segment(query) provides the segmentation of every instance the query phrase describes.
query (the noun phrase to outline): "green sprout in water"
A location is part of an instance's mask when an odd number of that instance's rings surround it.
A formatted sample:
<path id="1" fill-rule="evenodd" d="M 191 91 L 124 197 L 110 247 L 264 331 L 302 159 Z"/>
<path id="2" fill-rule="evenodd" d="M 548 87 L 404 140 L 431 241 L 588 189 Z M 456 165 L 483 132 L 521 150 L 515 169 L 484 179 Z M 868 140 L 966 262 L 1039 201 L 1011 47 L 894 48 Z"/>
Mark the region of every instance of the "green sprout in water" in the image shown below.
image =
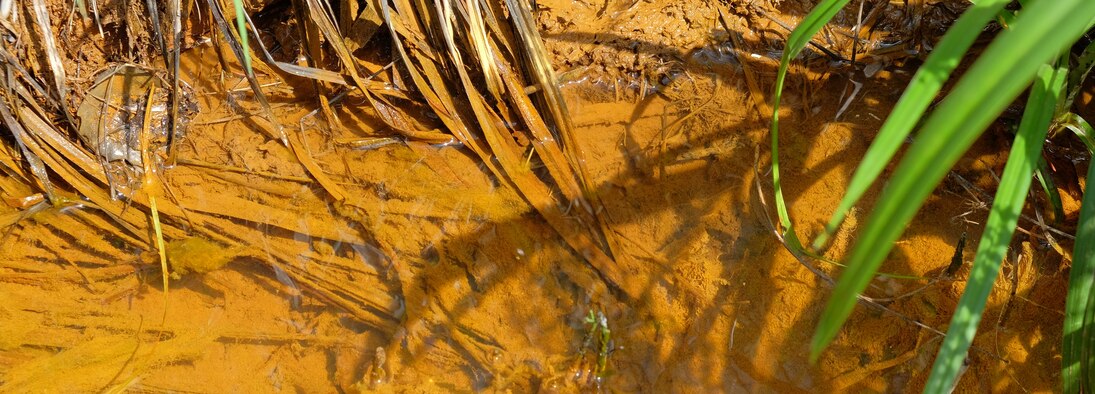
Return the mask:
<path id="1" fill-rule="evenodd" d="M 608 326 L 608 322 L 607 318 L 602 311 L 595 312 L 591 309 L 585 319 L 585 323 L 589 325 L 590 329 L 586 336 L 586 339 L 582 349 L 582 354 L 587 349 L 593 347 L 595 339 L 597 341 L 598 357 L 595 375 L 599 378 L 603 378 L 607 376 L 607 366 L 608 358 L 613 349 L 611 342 L 611 331 Z"/>

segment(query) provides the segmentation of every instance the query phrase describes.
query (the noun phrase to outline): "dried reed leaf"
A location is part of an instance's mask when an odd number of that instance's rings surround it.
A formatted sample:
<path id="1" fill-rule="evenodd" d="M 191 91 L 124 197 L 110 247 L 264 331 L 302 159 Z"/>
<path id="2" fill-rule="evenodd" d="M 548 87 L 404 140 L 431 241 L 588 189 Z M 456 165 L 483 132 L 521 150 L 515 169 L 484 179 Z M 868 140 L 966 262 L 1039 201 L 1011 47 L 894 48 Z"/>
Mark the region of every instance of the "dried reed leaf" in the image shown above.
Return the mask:
<path id="1" fill-rule="evenodd" d="M 457 0 L 457 5 L 466 5 L 466 18 L 468 22 L 468 34 L 480 66 L 480 70 L 484 75 L 488 89 L 495 99 L 501 101 L 502 83 L 498 68 L 494 60 L 492 45 L 488 37 L 479 0 L 461 1 Z"/>
<path id="2" fill-rule="evenodd" d="M 58 152 L 65 160 L 74 164 L 84 173 L 92 177 L 92 180 L 106 186 L 107 180 L 103 172 L 100 162 L 91 155 L 72 142 L 52 125 L 40 114 L 25 107 L 18 112 L 19 124 L 25 126 L 26 130 L 38 141 L 44 142 L 54 150 Z"/>
<path id="3" fill-rule="evenodd" d="M 248 228 L 231 221 L 220 221 L 215 224 L 194 228 L 201 237 L 233 248 L 242 247 L 247 254 L 268 264 L 276 271 L 281 272 L 306 291 L 331 304 L 342 308 L 360 321 L 369 324 L 383 332 L 393 332 L 398 321 L 391 309 L 392 297 L 379 283 L 366 285 L 359 281 L 364 276 L 381 280 L 376 272 L 363 270 L 365 266 L 358 262 L 339 257 L 308 252 L 302 253 L 299 245 L 277 242 L 263 243 L 261 247 L 256 246 L 252 240 L 256 237 L 263 238 L 258 229 Z M 302 257 L 318 264 L 306 265 L 300 264 Z M 369 244 L 360 243 L 363 247 Z M 347 280 L 352 277 L 358 280 Z"/>
<path id="4" fill-rule="evenodd" d="M 365 244 L 366 242 L 355 230 L 342 222 L 325 215 L 317 215 L 285 209 L 275 209 L 260 203 L 229 195 L 222 195 L 218 197 L 219 203 L 215 204 L 186 201 L 180 201 L 181 207 L 189 211 L 197 212 L 238 219 L 261 224 L 311 236 L 311 237 L 356 244 Z"/>
<path id="5" fill-rule="evenodd" d="M 605 210 L 601 209 L 603 205 L 584 164 L 586 155 L 574 135 L 569 110 L 559 88 L 558 81 L 539 32 L 535 28 L 535 21 L 527 7 L 527 3 L 516 0 L 507 0 L 507 6 L 510 10 L 512 20 L 522 44 L 520 52 L 525 54 L 526 66 L 532 73 L 545 96 L 544 102 L 549 110 L 554 124 L 562 139 L 556 143 L 540 144 L 545 148 L 561 144 L 566 161 L 562 161 L 553 149 L 542 151 L 541 156 L 549 170 L 558 175 L 554 178 L 560 186 L 565 188 L 575 179 L 583 192 L 584 198 L 569 194 L 570 202 L 579 204 L 591 217 L 591 228 L 599 227 L 601 235 L 604 239 L 606 250 L 610 256 L 614 256 L 613 250 L 620 250 L 616 234 L 611 228 L 611 219 Z M 515 101 L 534 135 L 533 141 L 542 142 L 549 141 L 541 128 L 532 125 L 542 124 L 542 120 L 531 105 L 531 101 L 513 86 L 510 80 L 511 98 Z M 576 178 L 569 175 L 575 173 Z M 501 64 L 501 59 L 495 58 Z M 506 40 L 501 41 L 508 44 Z"/>
<path id="6" fill-rule="evenodd" d="M 12 13 L 13 4 L 13 0 L 0 0 L 0 20 L 7 21 L 11 17 Z"/>
<path id="7" fill-rule="evenodd" d="M 45 87 L 40 84 L 36 78 L 32 78 L 29 72 L 21 63 L 19 59 L 18 59 L 2 46 L 0 46 L 0 56 L 7 67 L 12 67 L 18 76 L 22 77 L 21 80 L 28 84 L 43 97 L 48 97 L 49 95 Z M 49 104 L 55 104 L 51 100 Z M 9 85 L 16 85 L 13 83 L 9 83 Z M 38 100 L 31 100 L 31 102 L 35 102 Z M 15 86 L 18 88 L 19 84 Z"/>
<path id="8" fill-rule="evenodd" d="M 389 28 L 396 50 L 411 76 L 412 80 L 430 107 L 450 132 L 463 144 L 470 149 L 480 157 L 489 157 L 483 142 L 475 138 L 470 128 L 460 116 L 452 95 L 446 90 L 445 81 L 435 63 L 436 57 L 427 57 L 428 61 L 420 62 L 421 71 L 416 68 L 414 63 L 404 47 L 403 42 L 399 37 L 412 41 L 414 36 L 423 39 L 424 35 L 414 35 L 402 24 L 401 19 L 396 19 L 386 0 L 373 0 L 380 10 L 385 23 Z M 488 159 L 483 161 L 495 173 L 501 177 L 501 173 L 494 168 L 494 164 Z M 422 48 L 417 42 L 415 48 Z"/>
<path id="9" fill-rule="evenodd" d="M 504 179 L 509 179 L 520 193 L 562 237 L 571 247 L 585 257 L 603 278 L 630 297 L 638 296 L 638 289 L 630 288 L 616 263 L 604 253 L 590 237 L 584 226 L 576 226 L 551 196 L 551 189 L 523 164 L 522 150 L 508 134 L 504 124 L 494 112 L 490 110 L 485 99 L 475 87 L 468 73 L 457 47 L 451 24 L 443 23 L 440 28 L 449 48 L 450 59 L 454 62 L 456 73 L 464 86 L 467 99 L 479 124 L 483 129 L 483 135 L 500 167 L 504 170 Z M 442 21 L 452 21 L 453 15 L 451 4 L 446 0 L 439 0 L 438 6 Z"/>
<path id="10" fill-rule="evenodd" d="M 171 81 L 169 96 L 170 103 L 168 118 L 170 123 L 167 132 L 167 163 L 174 164 L 176 160 L 177 150 L 176 150 L 179 126 L 180 122 L 179 115 L 180 85 L 179 81 L 181 57 L 182 37 L 182 28 L 181 19 L 183 15 L 180 0 L 170 0 L 169 7 L 172 17 L 172 35 L 173 49 L 169 66 Z"/>
<path id="11" fill-rule="evenodd" d="M 306 150 L 302 149 L 303 141 L 298 134 L 291 138 L 286 134 L 283 128 L 274 116 L 253 74 L 249 72 L 247 77 L 253 91 L 264 109 L 273 132 L 268 132 L 269 135 L 280 137 L 282 144 L 290 149 L 309 174 L 315 179 L 335 201 L 357 208 L 363 208 L 367 206 L 355 196 L 347 194 L 343 188 L 327 176 Z M 236 41 L 231 30 L 228 26 L 217 0 L 207 0 L 214 18 L 221 27 L 221 30 L 238 58 L 240 58 L 243 50 L 238 41 Z M 361 216 L 357 218 L 363 221 L 366 227 L 371 226 L 367 217 Z M 264 126 L 260 128 L 267 130 Z"/>
<path id="12" fill-rule="evenodd" d="M 29 166 L 41 189 L 45 191 L 50 200 L 56 202 L 57 198 L 57 194 L 52 184 L 46 171 L 46 167 L 41 158 L 29 149 L 26 143 L 27 134 L 21 123 L 16 120 L 12 112 L 8 101 L 11 97 L 9 92 L 7 99 L 0 103 L 0 117 L 5 125 L 10 129 L 22 154 L 23 158 Z"/>
<path id="13" fill-rule="evenodd" d="M 170 59 L 166 42 L 162 31 L 163 27 L 159 18 L 160 14 L 157 0 L 146 0 L 146 7 L 148 12 L 148 16 L 152 23 L 151 33 L 158 44 L 158 47 L 161 53 L 162 60 L 165 64 L 165 68 L 170 68 Z"/>
<path id="14" fill-rule="evenodd" d="M 495 176 L 510 183 L 560 234 L 569 245 L 585 257 L 611 283 L 617 287 L 630 285 L 621 281 L 622 277 L 615 263 L 589 235 L 583 225 L 578 225 L 566 215 L 552 196 L 553 190 L 529 170 L 523 159 L 523 151 L 511 137 L 503 119 L 510 120 L 505 109 L 498 113 L 492 110 L 473 82 L 463 61 L 456 38 L 460 31 L 452 26 L 456 20 L 452 5 L 447 2 L 427 5 L 419 1 L 417 10 L 438 11 L 415 14 L 416 18 L 402 17 L 396 8 L 412 14 L 414 8 L 406 0 L 393 0 L 399 5 L 393 9 L 386 0 L 377 0 L 380 11 L 394 39 L 393 43 L 412 80 L 429 105 L 452 133 L 478 156 Z M 553 177 L 561 178 L 569 194 L 581 200 L 580 187 L 575 184 L 576 180 L 565 163 L 557 146 L 552 143 L 553 149 L 541 143 L 537 149 L 553 169 Z M 520 88 L 511 90 L 523 96 L 516 100 L 526 113 L 521 114 L 527 122 L 541 125 L 541 130 L 537 134 L 544 137 L 542 142 L 554 141 L 541 120 L 536 121 L 535 110 Z M 447 48 L 445 56 L 454 64 L 448 69 L 426 38 L 436 35 L 441 42 L 436 48 Z M 455 96 L 449 93 L 446 84 L 454 79 L 465 97 Z M 504 68 L 495 47 L 489 52 L 496 54 L 489 61 Z M 470 111 L 478 126 L 459 115 Z M 414 48 L 413 57 L 403 44 L 404 40 Z M 481 129 L 483 138 L 476 138 L 472 130 Z M 621 289 L 628 294 L 637 294 L 638 289 Z M 433 26 L 432 30 L 423 30 L 423 26 Z M 447 79 L 449 71 L 456 75 Z"/>
<path id="15" fill-rule="evenodd" d="M 374 35 L 381 27 L 383 20 L 374 7 L 368 6 L 360 11 L 345 35 L 345 42 L 348 49 L 353 52 L 359 49 L 371 40 Z"/>
<path id="16" fill-rule="evenodd" d="M 294 64 L 276 61 L 266 47 L 261 38 L 259 31 L 251 19 L 250 15 L 246 15 L 246 20 L 253 31 L 256 38 L 255 41 L 261 50 L 265 60 L 269 64 L 273 65 L 282 71 L 292 75 L 312 79 L 343 85 L 348 84 L 344 77 L 339 73 L 323 69 L 301 66 Z"/>
<path id="17" fill-rule="evenodd" d="M 19 149 L 8 144 L 0 144 L 0 170 L 6 175 L 12 178 L 8 180 L 14 180 L 16 184 L 27 188 L 27 192 L 31 191 L 28 186 L 34 183 L 33 174 L 27 172 L 21 157 L 22 151 L 18 152 L 12 149 Z M 6 188 L 7 182 L 0 184 L 0 193 L 5 193 L 8 195 L 18 195 L 27 193 L 15 193 L 10 188 Z"/>
<path id="18" fill-rule="evenodd" d="M 95 22 L 100 38 L 103 39 L 105 38 L 99 13 L 97 2 L 96 0 L 90 0 L 91 12 Z"/>
<path id="19" fill-rule="evenodd" d="M 317 0 L 304 0 L 308 8 L 307 13 L 310 19 L 324 36 L 327 37 L 329 44 L 339 58 L 354 84 L 364 91 L 366 90 L 361 77 L 351 53 L 342 40 L 340 34 L 327 13 L 324 6 Z"/>
<path id="20" fill-rule="evenodd" d="M 367 80 L 361 77 L 357 69 L 357 64 L 349 50 L 346 46 L 325 9 L 318 0 L 305 0 L 308 7 L 308 15 L 323 36 L 328 38 L 327 42 L 334 51 L 348 73 L 353 84 L 360 89 L 385 124 L 406 137 L 413 139 L 425 138 L 426 142 L 443 143 L 452 139 L 439 133 L 415 130 L 409 126 L 410 122 L 403 119 L 404 115 L 399 111 L 391 111 L 386 108 L 385 103 L 366 86 Z"/>
<path id="21" fill-rule="evenodd" d="M 123 371 L 129 376 L 142 376 L 156 368 L 167 364 L 199 359 L 202 355 L 202 350 L 211 345 L 214 338 L 206 334 L 187 334 L 179 332 L 171 339 L 157 342 L 157 346 L 143 344 L 132 335 L 100 335 L 60 352 L 52 353 L 22 364 L 7 373 L 0 391 L 11 392 L 102 391 L 104 387 L 112 383 L 113 379 Z"/>
<path id="22" fill-rule="evenodd" d="M 544 94 L 546 104 L 552 116 L 554 125 L 559 131 L 561 142 L 572 166 L 576 167 L 579 179 L 585 189 L 587 197 L 591 197 L 595 190 L 589 182 L 589 177 L 583 164 L 585 160 L 585 155 L 573 134 L 573 128 L 570 122 L 571 117 L 566 103 L 558 86 L 556 77 L 541 36 L 535 26 L 535 20 L 529 11 L 527 2 L 520 0 L 505 0 L 510 13 L 511 19 L 521 41 L 524 45 L 521 52 L 525 54 L 526 65 Z"/>
<path id="23" fill-rule="evenodd" d="M 321 217 L 303 216 L 299 213 L 287 211 L 273 211 L 254 202 L 229 196 L 218 197 L 225 204 L 202 204 L 182 202 L 180 206 L 166 200 L 158 200 L 160 213 L 179 222 L 187 211 L 199 212 L 256 223 L 318 238 L 360 244 L 367 243 L 356 231 L 342 223 Z M 136 228 L 144 228 L 144 215 L 130 210 L 124 210 L 124 203 L 110 199 L 102 190 L 106 182 L 98 163 L 88 154 L 67 140 L 35 114 L 23 109 L 23 118 L 38 141 L 46 141 L 56 155 L 49 155 L 47 166 L 98 206 Z M 209 216 L 202 215 L 194 220 L 196 227 L 212 226 L 216 221 Z M 135 195 L 131 202 L 139 206 L 148 207 L 150 203 L 145 195 Z M 166 238 L 175 240 L 181 233 L 172 231 Z M 75 171 L 68 163 L 76 164 L 81 170 Z M 84 174 L 93 175 L 95 180 L 85 179 Z M 34 142 L 40 152 L 47 153 Z M 166 233 L 170 226 L 165 226 Z"/>
<path id="24" fill-rule="evenodd" d="M 599 224 L 589 208 L 589 203 L 585 200 L 577 175 L 552 135 L 530 99 L 522 93 L 522 85 L 507 67 L 498 67 L 503 72 L 499 75 L 510 93 L 508 96 L 527 127 L 531 135 L 529 139 L 535 148 L 536 153 L 543 163 L 555 184 L 563 194 L 568 203 L 577 204 L 586 209 L 579 209 L 576 216 L 586 225 L 593 229 Z"/>
<path id="25" fill-rule="evenodd" d="M 295 64 L 277 61 L 272 56 L 261 39 L 257 28 L 256 28 L 248 15 L 247 19 L 252 29 L 254 30 L 255 40 L 262 52 L 265 62 L 288 74 L 300 77 L 342 85 L 348 85 L 350 84 L 342 74 L 333 71 L 317 68 L 297 65 Z M 374 92 L 381 95 L 394 97 L 402 99 L 409 99 L 409 97 L 401 91 L 390 88 L 381 82 L 367 78 L 363 83 L 370 92 Z"/>
<path id="26" fill-rule="evenodd" d="M 35 16 L 35 21 L 42 36 L 41 44 L 46 52 L 48 63 L 54 78 L 53 79 L 56 90 L 57 100 L 57 106 L 62 109 L 63 114 L 71 125 L 74 125 L 67 103 L 68 88 L 66 75 L 61 57 L 58 51 L 52 29 L 47 7 L 44 0 L 32 0 L 33 5 L 27 3 L 27 7 L 31 8 Z"/>

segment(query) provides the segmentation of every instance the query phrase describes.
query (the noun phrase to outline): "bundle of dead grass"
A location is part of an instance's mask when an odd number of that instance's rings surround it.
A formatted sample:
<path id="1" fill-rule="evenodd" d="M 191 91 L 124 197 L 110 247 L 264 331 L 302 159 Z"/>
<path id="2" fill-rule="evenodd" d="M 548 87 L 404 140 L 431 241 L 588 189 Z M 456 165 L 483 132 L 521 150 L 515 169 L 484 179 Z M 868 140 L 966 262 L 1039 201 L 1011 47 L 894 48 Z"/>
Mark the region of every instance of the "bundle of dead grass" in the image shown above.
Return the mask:
<path id="1" fill-rule="evenodd" d="M 193 36 L 209 33 L 226 71 L 238 62 L 270 126 L 262 131 L 291 151 L 314 182 L 322 187 L 343 215 L 368 229 L 372 226 L 363 202 L 325 174 L 303 145 L 303 132 L 278 122 L 255 73 L 256 68 L 284 78 L 303 78 L 313 83 L 319 113 L 329 127 L 339 127 L 331 107 L 347 95 L 360 95 L 399 142 L 441 145 L 459 144 L 475 154 L 496 178 L 514 189 L 581 255 L 610 283 L 618 284 L 621 275 L 612 257 L 613 238 L 583 166 L 584 154 L 572 135 L 569 115 L 526 1 L 516 0 L 493 3 L 475 0 L 382 0 L 356 1 L 294 0 L 282 12 L 295 19 L 301 62 L 275 60 L 246 11 L 260 8 L 218 0 L 133 4 L 113 2 L 85 11 L 82 1 L 75 5 L 99 31 L 125 32 L 127 51 L 141 66 L 112 66 L 95 79 L 81 78 L 74 90 L 64 52 L 57 41 L 59 21 L 45 0 L 35 0 L 0 8 L 0 69 L 0 112 L 8 137 L 0 149 L 0 172 L 14 182 L 0 182 L 5 195 L 22 195 L 29 184 L 47 198 L 0 223 L 9 225 L 47 206 L 75 205 L 91 208 L 112 219 L 119 235 L 145 250 L 165 250 L 165 245 L 197 235 L 230 248 L 242 242 L 227 231 L 242 222 L 259 223 L 323 239 L 341 236 L 317 226 L 299 228 L 244 212 L 220 212 L 216 215 L 186 211 L 158 181 L 163 168 L 176 162 L 176 146 L 184 135 L 191 104 L 179 75 L 180 53 Z M 288 271 L 296 282 L 367 321 L 386 327 L 393 320 L 384 298 L 339 291 L 340 281 L 316 273 L 292 268 L 293 250 L 267 250 L 275 268 Z M 373 67 L 353 54 L 361 48 L 391 48 L 394 67 Z M 79 113 L 76 108 L 91 99 L 104 110 Z M 409 106 L 426 107 L 432 115 L 425 117 L 402 111 Z M 149 42 L 156 52 L 139 54 L 140 42 Z M 129 171 L 125 187 L 120 187 L 120 170 Z M 161 253 L 165 289 L 168 258 Z M 136 8 L 146 12 L 133 19 Z"/>

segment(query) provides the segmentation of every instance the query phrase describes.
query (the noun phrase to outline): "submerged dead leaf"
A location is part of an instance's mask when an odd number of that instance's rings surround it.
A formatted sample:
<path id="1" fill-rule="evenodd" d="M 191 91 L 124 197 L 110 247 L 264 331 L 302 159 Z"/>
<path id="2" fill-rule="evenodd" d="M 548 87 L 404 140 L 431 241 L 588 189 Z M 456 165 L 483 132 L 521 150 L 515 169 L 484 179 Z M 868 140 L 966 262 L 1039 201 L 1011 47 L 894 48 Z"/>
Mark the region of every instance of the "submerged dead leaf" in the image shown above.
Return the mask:
<path id="1" fill-rule="evenodd" d="M 210 345 L 215 337 L 197 334 L 177 334 L 173 339 L 147 342 L 131 335 L 105 335 L 94 338 L 53 355 L 44 356 L 18 366 L 5 375 L 5 380 L 0 387 L 0 391 L 9 392 L 95 392 L 121 382 L 113 381 L 119 376 L 138 377 L 166 364 L 200 359 L 203 349 Z"/>
<path id="2" fill-rule="evenodd" d="M 169 106 L 170 86 L 151 69 L 131 64 L 120 64 L 109 68 L 99 74 L 76 112 L 80 122 L 77 135 L 98 157 L 112 188 L 119 194 L 127 198 L 144 183 L 146 165 L 154 169 L 161 167 L 162 157 L 166 156 L 166 143 L 173 138 L 177 140 L 185 136 L 190 120 L 199 110 L 191 89 L 188 84 L 180 82 L 180 104 L 174 136 L 169 136 L 171 129 Z M 149 138 L 149 152 L 143 152 L 140 142 L 142 138 Z M 151 113 L 149 125 L 144 124 L 144 113 L 147 108 Z M 143 159 L 145 153 L 154 153 L 149 156 L 154 163 L 145 163 Z M 147 94 L 151 86 L 157 87 L 156 93 L 151 98 Z M 145 129 L 150 135 L 144 136 Z"/>

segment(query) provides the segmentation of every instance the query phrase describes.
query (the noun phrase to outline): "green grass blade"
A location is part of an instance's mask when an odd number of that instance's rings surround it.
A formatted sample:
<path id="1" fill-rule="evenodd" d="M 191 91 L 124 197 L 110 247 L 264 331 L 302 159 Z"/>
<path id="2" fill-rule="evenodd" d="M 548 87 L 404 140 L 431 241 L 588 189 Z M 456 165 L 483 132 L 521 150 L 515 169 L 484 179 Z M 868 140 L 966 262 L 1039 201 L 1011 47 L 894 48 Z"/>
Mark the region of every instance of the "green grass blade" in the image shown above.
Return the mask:
<path id="1" fill-rule="evenodd" d="M 1009 1 L 1005 0 L 984 0 L 971 7 L 958 18 L 917 72 L 877 135 L 849 183 L 845 194 L 824 230 L 815 240 L 812 246 L 814 250 L 821 250 L 843 222 L 847 214 L 879 176 L 925 112 L 955 68 L 985 26 L 998 14 Z"/>
<path id="2" fill-rule="evenodd" d="M 1076 66 L 1073 68 L 1069 77 L 1069 84 L 1067 98 L 1063 100 L 1059 109 L 1059 113 L 1064 113 L 1070 110 L 1075 99 L 1078 95 L 1083 86 L 1083 82 L 1087 79 L 1095 65 L 1095 41 L 1092 41 L 1081 53 L 1076 59 Z"/>
<path id="3" fill-rule="evenodd" d="M 1053 223 L 1058 224 L 1064 219 L 1065 215 L 1060 194 L 1052 178 L 1049 166 L 1044 157 L 1039 160 L 1038 168 L 1035 175 L 1053 210 Z"/>
<path id="4" fill-rule="evenodd" d="M 243 49 L 243 64 L 248 75 L 252 74 L 252 67 L 248 37 L 248 32 L 246 22 L 246 11 L 243 4 L 243 0 L 233 0 L 235 11 L 235 16 L 238 33 L 240 37 L 240 42 Z"/>
<path id="5" fill-rule="evenodd" d="M 1083 344 L 1081 363 L 1081 379 L 1083 379 L 1079 384 L 1080 391 L 1085 392 L 1091 392 L 1095 387 L 1095 291 L 1089 292 L 1089 296 L 1086 307 L 1083 324 L 1082 323 L 1083 336 L 1081 340 Z"/>
<path id="6" fill-rule="evenodd" d="M 1090 152 L 1095 153 L 1095 132 L 1089 122 L 1078 115 L 1070 112 L 1063 116 L 1064 121 L 1063 125 L 1072 131 L 1081 141 Z"/>
<path id="7" fill-rule="evenodd" d="M 856 297 L 868 284 L 912 217 L 950 168 L 994 119 L 1032 80 L 1037 69 L 1078 38 L 1095 15 L 1095 3 L 1088 0 L 1036 1 L 1018 16 L 1010 29 L 1001 33 L 986 50 L 924 124 L 922 131 L 902 161 L 871 215 L 846 263 L 848 267 L 842 275 L 826 307 L 811 345 L 811 358 L 815 360 L 823 349 L 832 341 L 856 304 Z"/>
<path id="8" fill-rule="evenodd" d="M 1089 185 L 1083 196 L 1069 281 L 1069 287 L 1066 300 L 1063 333 L 1062 362 L 1062 376 L 1065 393 L 1079 393 L 1082 388 L 1089 392 L 1095 389 L 1093 386 L 1081 387 L 1082 372 L 1086 369 L 1089 374 L 1092 369 L 1095 350 L 1091 348 L 1092 331 L 1095 327 L 1090 324 L 1085 325 L 1085 312 L 1095 309 L 1095 305 L 1091 305 L 1091 301 L 1095 294 L 1092 290 L 1095 279 L 1095 193 Z M 1095 159 L 1089 166 L 1089 174 L 1095 174 Z"/>
<path id="9" fill-rule="evenodd" d="M 835 15 L 850 0 L 827 0 L 818 4 L 795 29 L 788 38 L 781 61 L 776 80 L 773 98 L 773 114 L 770 127 L 773 183 L 775 204 L 780 223 L 783 228 L 784 241 L 790 247 L 798 251 L 804 251 L 794 231 L 787 209 L 781 186 L 778 153 L 779 129 L 778 129 L 781 95 L 791 60 L 795 58 L 809 42 L 812 36 L 831 20 Z"/>
<path id="10" fill-rule="evenodd" d="M 928 393 L 945 392 L 951 388 L 958 376 L 978 327 L 988 298 L 1013 235 L 1035 172 L 1046 135 L 1067 78 L 1067 69 L 1044 65 L 1039 71 L 1029 95 L 1026 108 L 1013 145 L 980 241 L 970 276 L 956 310 L 924 391 Z"/>

